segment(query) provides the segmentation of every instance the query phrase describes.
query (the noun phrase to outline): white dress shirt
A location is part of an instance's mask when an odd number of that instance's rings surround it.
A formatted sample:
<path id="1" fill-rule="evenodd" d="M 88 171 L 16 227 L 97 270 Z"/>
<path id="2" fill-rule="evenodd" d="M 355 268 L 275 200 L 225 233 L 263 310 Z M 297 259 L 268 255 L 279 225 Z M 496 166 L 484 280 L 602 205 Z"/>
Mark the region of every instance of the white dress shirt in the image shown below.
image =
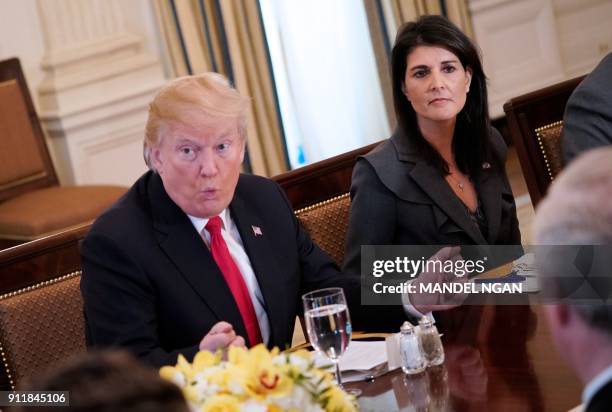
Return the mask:
<path id="1" fill-rule="evenodd" d="M 238 230 L 231 217 L 228 209 L 226 207 L 219 215 L 223 223 L 221 233 L 227 245 L 230 254 L 238 267 L 248 289 L 250 297 L 252 301 L 263 341 L 267 344 L 270 338 L 270 326 L 262 293 L 248 256 L 245 251 L 243 243 Z M 187 215 L 198 233 L 200 233 L 209 249 L 210 249 L 210 233 L 204 229 L 209 219 L 195 217 Z"/>

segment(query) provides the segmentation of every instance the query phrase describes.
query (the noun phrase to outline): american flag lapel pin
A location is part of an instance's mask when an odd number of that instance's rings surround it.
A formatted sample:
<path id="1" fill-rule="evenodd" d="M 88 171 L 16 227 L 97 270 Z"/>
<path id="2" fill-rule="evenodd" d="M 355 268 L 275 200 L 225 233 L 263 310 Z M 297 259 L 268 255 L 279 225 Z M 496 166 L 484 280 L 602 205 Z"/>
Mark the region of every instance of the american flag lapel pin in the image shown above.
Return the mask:
<path id="1" fill-rule="evenodd" d="M 256 237 L 262 236 L 263 234 L 261 228 L 257 226 L 252 225 L 252 229 L 255 236 Z"/>

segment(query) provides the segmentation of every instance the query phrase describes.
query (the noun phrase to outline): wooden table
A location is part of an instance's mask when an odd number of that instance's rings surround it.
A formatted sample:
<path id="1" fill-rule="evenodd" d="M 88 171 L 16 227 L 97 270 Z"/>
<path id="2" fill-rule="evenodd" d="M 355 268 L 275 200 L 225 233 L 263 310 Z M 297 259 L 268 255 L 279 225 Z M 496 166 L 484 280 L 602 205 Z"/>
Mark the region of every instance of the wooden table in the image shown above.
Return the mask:
<path id="1" fill-rule="evenodd" d="M 345 386 L 359 388 L 364 392 L 359 400 L 362 410 L 391 411 L 395 410 L 430 411 L 567 411 L 580 403 L 582 386 L 576 376 L 562 360 L 554 345 L 540 305 L 525 305 L 511 306 L 464 306 L 438 314 L 437 324 L 443 338 L 446 359 L 443 365 L 429 369 L 421 375 L 405 377 L 400 369 L 369 382 L 350 383 Z"/>

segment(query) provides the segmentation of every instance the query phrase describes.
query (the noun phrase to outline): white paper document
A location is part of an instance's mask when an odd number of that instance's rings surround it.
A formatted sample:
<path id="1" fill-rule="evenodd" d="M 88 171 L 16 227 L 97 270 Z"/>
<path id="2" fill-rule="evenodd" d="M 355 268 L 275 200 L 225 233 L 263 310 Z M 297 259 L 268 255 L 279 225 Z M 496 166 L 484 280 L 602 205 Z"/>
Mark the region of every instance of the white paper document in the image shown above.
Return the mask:
<path id="1" fill-rule="evenodd" d="M 340 368 L 342 372 L 343 382 L 349 382 L 358 381 L 376 378 L 388 371 L 387 364 L 387 351 L 386 342 L 384 341 L 352 341 L 343 355 L 340 360 Z M 325 357 L 322 353 L 318 352 L 315 356 L 315 363 L 318 367 L 329 368 L 329 371 L 333 373 L 333 368 L 329 359 Z"/>
<path id="2" fill-rule="evenodd" d="M 340 359 L 340 367 L 341 371 L 356 370 L 369 370 L 387 361 L 386 343 L 384 341 L 352 341 L 344 354 Z"/>

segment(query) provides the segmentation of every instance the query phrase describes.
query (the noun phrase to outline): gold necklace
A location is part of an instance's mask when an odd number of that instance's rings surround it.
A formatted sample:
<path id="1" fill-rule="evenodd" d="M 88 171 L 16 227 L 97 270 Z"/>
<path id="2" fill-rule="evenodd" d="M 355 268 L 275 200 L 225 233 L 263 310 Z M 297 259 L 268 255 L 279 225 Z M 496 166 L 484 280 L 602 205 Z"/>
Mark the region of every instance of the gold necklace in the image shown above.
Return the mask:
<path id="1" fill-rule="evenodd" d="M 461 192 L 464 192 L 465 190 L 465 184 L 453 176 L 451 171 L 448 172 L 450 172 L 447 176 L 452 180 L 453 180 Z"/>

